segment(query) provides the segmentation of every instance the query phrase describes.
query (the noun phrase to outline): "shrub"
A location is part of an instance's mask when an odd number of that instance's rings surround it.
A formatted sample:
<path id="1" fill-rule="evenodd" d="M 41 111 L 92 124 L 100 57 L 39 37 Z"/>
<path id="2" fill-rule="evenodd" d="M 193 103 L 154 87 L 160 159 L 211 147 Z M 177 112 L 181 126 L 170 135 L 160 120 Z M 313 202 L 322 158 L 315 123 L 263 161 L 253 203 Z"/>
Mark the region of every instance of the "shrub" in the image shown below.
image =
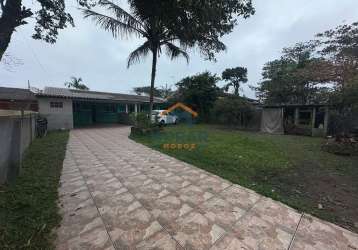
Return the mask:
<path id="1" fill-rule="evenodd" d="M 130 114 L 130 118 L 132 122 L 132 123 L 135 127 L 143 129 L 150 128 L 152 126 L 150 118 L 148 113 L 141 112 L 143 113 L 134 113 Z"/>
<path id="2" fill-rule="evenodd" d="M 140 136 L 147 135 L 159 132 L 161 129 L 157 121 L 156 120 L 153 124 L 151 121 L 148 113 L 147 113 L 141 112 L 143 113 L 132 113 L 130 116 L 133 126 L 131 129 L 131 136 Z"/>
<path id="3" fill-rule="evenodd" d="M 254 116 L 254 109 L 252 105 L 242 97 L 232 96 L 221 98 L 215 102 L 214 111 L 214 116 L 213 118 L 215 123 L 223 124 L 233 126 L 247 127 L 250 122 Z"/>

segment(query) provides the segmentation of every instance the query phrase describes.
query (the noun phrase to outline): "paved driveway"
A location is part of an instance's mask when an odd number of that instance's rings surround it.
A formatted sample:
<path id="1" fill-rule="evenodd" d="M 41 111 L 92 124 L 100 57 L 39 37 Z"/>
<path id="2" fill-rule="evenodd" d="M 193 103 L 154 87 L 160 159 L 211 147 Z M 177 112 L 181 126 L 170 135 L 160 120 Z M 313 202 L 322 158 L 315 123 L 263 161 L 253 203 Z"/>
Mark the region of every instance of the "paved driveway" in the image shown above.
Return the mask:
<path id="1" fill-rule="evenodd" d="M 259 195 L 252 191 L 226 181 L 202 170 L 136 143 L 128 139 L 129 127 L 115 127 L 111 128 L 85 129 L 71 131 L 59 192 L 61 197 L 60 205 L 63 216 L 62 226 L 58 229 L 57 249 L 189 249 L 288 249 L 358 249 L 358 236 L 341 228 L 300 213 L 280 203 Z"/>

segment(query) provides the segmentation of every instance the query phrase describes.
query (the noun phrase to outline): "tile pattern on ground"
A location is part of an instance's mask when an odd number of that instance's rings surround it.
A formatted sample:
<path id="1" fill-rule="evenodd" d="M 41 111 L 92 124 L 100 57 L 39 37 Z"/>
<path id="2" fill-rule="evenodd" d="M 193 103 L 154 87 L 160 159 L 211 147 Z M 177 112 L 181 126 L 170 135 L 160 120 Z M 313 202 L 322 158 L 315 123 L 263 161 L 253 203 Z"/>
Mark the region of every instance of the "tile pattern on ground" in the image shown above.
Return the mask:
<path id="1" fill-rule="evenodd" d="M 210 173 L 136 143 L 128 139 L 129 127 L 109 127 L 107 128 L 81 129 L 71 131 L 63 167 L 59 192 L 60 197 L 59 206 L 63 217 L 61 225 L 57 231 L 57 249 L 158 249 L 168 250 L 195 249 L 227 250 L 246 249 L 287 249 L 290 245 L 293 250 L 306 249 L 358 249 L 358 236 L 335 225 L 307 216 L 302 217 L 298 212 L 278 202 L 263 197 L 252 191 L 238 185 L 234 185 Z"/>

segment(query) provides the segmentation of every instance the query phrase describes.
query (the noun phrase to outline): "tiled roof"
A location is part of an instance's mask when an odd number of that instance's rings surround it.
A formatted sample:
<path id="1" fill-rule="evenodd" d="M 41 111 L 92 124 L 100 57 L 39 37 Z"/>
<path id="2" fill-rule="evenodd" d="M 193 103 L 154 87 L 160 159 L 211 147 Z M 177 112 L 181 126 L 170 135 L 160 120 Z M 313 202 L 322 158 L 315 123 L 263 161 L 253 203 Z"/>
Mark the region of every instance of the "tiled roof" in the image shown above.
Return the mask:
<path id="1" fill-rule="evenodd" d="M 105 100 L 117 101 L 121 101 L 138 102 L 145 103 L 149 102 L 149 97 L 147 96 L 131 95 L 127 94 L 111 93 L 92 91 L 77 90 L 64 88 L 45 87 L 44 91 L 40 92 L 41 93 L 36 94 L 37 96 L 56 97 L 64 98 L 79 99 Z M 159 98 L 154 98 L 154 102 L 159 103 L 163 103 L 165 99 Z"/>
<path id="2" fill-rule="evenodd" d="M 16 88 L 0 87 L 0 100 L 8 100 L 27 101 L 35 101 L 36 99 L 35 95 L 30 91 L 27 89 Z"/>

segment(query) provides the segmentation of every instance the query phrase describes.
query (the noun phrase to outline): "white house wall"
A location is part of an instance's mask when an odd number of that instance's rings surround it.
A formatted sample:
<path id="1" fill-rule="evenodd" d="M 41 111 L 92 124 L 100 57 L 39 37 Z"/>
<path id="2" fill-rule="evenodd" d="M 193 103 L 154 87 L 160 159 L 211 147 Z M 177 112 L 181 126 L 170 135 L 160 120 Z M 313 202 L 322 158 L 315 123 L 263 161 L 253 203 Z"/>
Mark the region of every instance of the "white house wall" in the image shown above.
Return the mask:
<path id="1" fill-rule="evenodd" d="M 39 110 L 40 115 L 47 118 L 48 124 L 48 130 L 68 129 L 72 129 L 73 127 L 73 111 L 72 100 L 70 99 L 52 98 L 40 97 L 42 98 L 38 98 Z M 64 107 L 60 108 L 51 108 L 50 103 L 51 102 L 62 102 Z"/>

